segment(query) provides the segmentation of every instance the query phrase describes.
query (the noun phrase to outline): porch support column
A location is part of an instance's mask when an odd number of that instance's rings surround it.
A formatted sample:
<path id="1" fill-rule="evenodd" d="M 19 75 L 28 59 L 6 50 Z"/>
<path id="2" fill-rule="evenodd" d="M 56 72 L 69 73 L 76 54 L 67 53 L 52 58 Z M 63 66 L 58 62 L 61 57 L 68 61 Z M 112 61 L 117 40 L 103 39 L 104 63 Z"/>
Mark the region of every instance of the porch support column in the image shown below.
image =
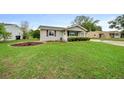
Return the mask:
<path id="1" fill-rule="evenodd" d="M 86 37 L 86 32 L 85 31 L 83 32 L 84 36 L 82 37 Z"/>
<path id="2" fill-rule="evenodd" d="M 119 32 L 119 38 L 121 38 L 121 32 Z"/>
<path id="3" fill-rule="evenodd" d="M 68 37 L 67 35 L 67 31 L 66 29 L 63 33 L 63 41 L 67 42 L 68 40 L 67 41 Z"/>
<path id="4" fill-rule="evenodd" d="M 86 32 L 79 32 L 81 37 L 86 37 Z"/>
<path id="5" fill-rule="evenodd" d="M 40 41 L 42 41 L 42 32 L 41 31 L 43 30 L 40 30 Z"/>

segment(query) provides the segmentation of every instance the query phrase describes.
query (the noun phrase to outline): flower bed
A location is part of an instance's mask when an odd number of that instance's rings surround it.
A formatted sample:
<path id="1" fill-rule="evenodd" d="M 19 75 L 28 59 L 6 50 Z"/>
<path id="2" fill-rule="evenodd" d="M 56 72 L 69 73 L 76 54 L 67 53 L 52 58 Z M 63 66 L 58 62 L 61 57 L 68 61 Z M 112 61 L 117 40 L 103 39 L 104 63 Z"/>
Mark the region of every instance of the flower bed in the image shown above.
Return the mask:
<path id="1" fill-rule="evenodd" d="M 11 46 L 33 46 L 41 44 L 43 44 L 43 42 L 25 42 L 21 43 L 14 44 Z"/>

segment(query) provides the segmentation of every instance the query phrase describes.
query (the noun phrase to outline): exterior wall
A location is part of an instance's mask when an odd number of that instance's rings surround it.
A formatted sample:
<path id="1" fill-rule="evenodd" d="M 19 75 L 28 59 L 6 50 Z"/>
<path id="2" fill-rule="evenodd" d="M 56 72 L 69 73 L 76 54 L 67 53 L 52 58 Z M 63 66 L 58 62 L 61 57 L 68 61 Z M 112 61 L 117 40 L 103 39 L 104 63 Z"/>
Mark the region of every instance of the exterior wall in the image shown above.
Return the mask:
<path id="1" fill-rule="evenodd" d="M 67 38 L 68 40 L 67 30 L 66 30 L 61 34 L 63 34 L 62 39 L 62 40 L 66 42 L 67 40 L 68 42 Z"/>
<path id="2" fill-rule="evenodd" d="M 90 38 L 99 38 L 99 33 L 97 32 L 88 32 L 86 36 Z"/>
<path id="3" fill-rule="evenodd" d="M 78 32 L 78 37 L 86 37 L 86 32 Z"/>
<path id="4" fill-rule="evenodd" d="M 45 30 L 41 30 L 40 33 L 40 41 L 51 41 L 60 40 L 63 36 L 63 32 L 61 31 L 56 31 L 56 36 L 50 36 L 48 35 L 47 37 L 47 31 Z M 49 31 L 49 30 L 48 29 L 48 31 Z"/>
<path id="5" fill-rule="evenodd" d="M 62 38 L 63 41 L 67 41 L 68 35 L 67 34 L 67 30 L 63 31 L 56 31 L 56 36 L 50 36 L 48 35 L 47 37 L 47 30 L 41 30 L 40 33 L 40 41 L 52 41 L 61 40 Z M 78 35 L 80 37 L 86 37 L 86 32 L 82 31 L 84 32 L 79 32 Z M 50 31 L 49 29 L 48 31 Z M 52 31 L 52 30 L 51 29 L 51 31 Z"/>
<path id="6" fill-rule="evenodd" d="M 104 32 L 104 37 L 102 38 L 107 38 L 107 39 L 111 38 L 109 33 L 108 32 Z"/>
<path id="7" fill-rule="evenodd" d="M 5 25 L 6 31 L 11 33 L 11 37 L 7 40 L 16 40 L 16 36 L 19 35 L 21 36 L 21 40 L 22 38 L 22 32 L 20 28 L 14 25 Z"/>

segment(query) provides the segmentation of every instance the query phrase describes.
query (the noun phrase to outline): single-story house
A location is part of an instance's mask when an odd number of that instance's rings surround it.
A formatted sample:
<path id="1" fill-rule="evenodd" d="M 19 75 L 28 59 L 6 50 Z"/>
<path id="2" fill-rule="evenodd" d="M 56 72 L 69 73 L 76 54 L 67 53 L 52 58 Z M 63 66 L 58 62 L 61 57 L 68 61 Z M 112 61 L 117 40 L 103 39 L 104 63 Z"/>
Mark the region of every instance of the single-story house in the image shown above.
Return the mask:
<path id="1" fill-rule="evenodd" d="M 111 38 L 121 38 L 121 33 L 118 31 L 110 31 L 108 32 Z"/>
<path id="2" fill-rule="evenodd" d="M 87 34 L 87 37 L 92 38 L 121 38 L 121 33 L 118 31 L 96 31 L 92 32 L 88 32 Z"/>
<path id="3" fill-rule="evenodd" d="M 6 31 L 11 33 L 11 38 L 10 36 L 8 40 L 13 40 L 22 39 L 22 36 L 23 34 L 20 27 L 18 25 L 14 24 L 4 24 L 4 26 L 6 30 Z"/>
<path id="4" fill-rule="evenodd" d="M 61 27 L 47 26 L 41 26 L 43 25 L 39 26 L 39 28 L 38 28 L 40 31 L 40 40 L 43 41 L 67 41 L 68 39 L 68 37 L 86 37 L 86 35 L 87 29 L 84 28 L 78 25 L 68 27 L 64 28 L 66 27 Z"/>

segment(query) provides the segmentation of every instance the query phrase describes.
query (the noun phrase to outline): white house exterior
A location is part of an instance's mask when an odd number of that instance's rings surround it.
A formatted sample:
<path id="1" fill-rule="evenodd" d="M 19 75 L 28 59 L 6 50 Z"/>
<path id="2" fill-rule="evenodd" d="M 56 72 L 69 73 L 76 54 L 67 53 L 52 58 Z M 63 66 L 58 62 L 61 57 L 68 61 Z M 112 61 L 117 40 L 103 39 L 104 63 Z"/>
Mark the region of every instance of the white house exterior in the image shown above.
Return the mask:
<path id="1" fill-rule="evenodd" d="M 40 33 L 40 40 L 43 41 L 67 41 L 68 37 L 86 37 L 86 31 L 88 31 L 84 28 L 80 26 L 76 25 L 77 26 L 66 27 L 68 28 L 60 27 L 46 26 L 41 26 L 39 27 Z"/>
<path id="2" fill-rule="evenodd" d="M 11 38 L 10 36 L 8 40 L 15 40 L 20 38 L 21 40 L 22 38 L 22 36 L 23 34 L 20 27 L 15 24 L 4 24 L 4 26 L 6 30 L 6 31 L 11 33 Z"/>

